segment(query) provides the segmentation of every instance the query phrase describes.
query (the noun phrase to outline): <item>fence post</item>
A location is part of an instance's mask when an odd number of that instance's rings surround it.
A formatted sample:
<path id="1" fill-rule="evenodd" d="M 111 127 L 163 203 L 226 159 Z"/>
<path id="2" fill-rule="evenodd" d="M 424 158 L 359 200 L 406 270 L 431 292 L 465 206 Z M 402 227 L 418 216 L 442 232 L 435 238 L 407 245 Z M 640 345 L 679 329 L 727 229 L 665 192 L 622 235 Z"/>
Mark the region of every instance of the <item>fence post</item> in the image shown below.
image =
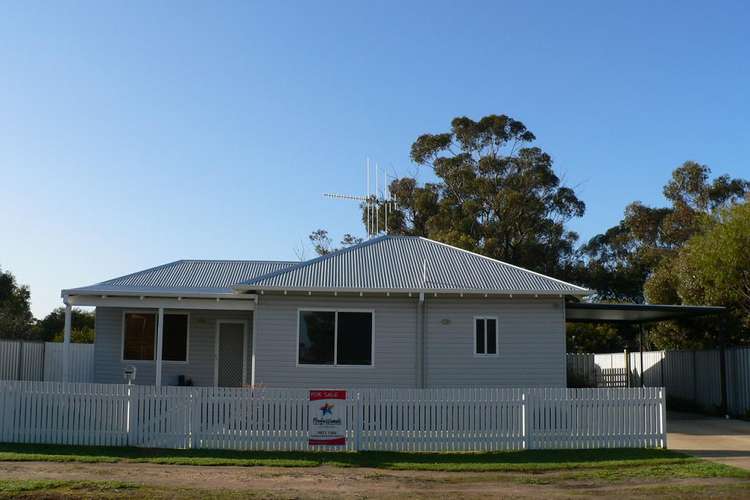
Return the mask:
<path id="1" fill-rule="evenodd" d="M 666 409 L 666 392 L 664 387 L 659 390 L 660 424 L 660 432 L 662 435 L 663 448 L 667 449 Z"/>
<path id="2" fill-rule="evenodd" d="M 528 451 L 535 448 L 532 442 L 532 422 L 531 424 L 533 408 L 532 407 L 532 398 L 530 392 L 523 391 L 522 394 L 522 402 L 523 413 L 522 417 L 523 423 L 523 434 L 525 438 L 525 447 Z"/>
<path id="3" fill-rule="evenodd" d="M 127 386 L 126 407 L 126 440 L 127 446 L 132 446 L 131 438 L 132 428 L 132 392 L 131 394 L 132 385 L 130 382 Z"/>
<path id="4" fill-rule="evenodd" d="M 356 397 L 354 401 L 355 407 L 355 420 L 354 418 L 355 432 L 354 436 L 355 438 L 355 451 L 361 451 L 361 431 L 363 426 L 362 415 L 360 392 L 356 392 Z"/>

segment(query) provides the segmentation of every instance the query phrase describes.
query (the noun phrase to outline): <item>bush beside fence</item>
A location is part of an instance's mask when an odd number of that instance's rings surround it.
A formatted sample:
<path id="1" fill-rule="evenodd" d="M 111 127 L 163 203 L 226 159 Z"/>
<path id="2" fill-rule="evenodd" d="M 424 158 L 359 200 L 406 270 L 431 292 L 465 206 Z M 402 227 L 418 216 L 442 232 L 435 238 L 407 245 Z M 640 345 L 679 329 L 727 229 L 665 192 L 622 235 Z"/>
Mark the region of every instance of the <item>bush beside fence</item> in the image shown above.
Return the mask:
<path id="1" fill-rule="evenodd" d="M 540 389 L 471 388 L 467 389 L 372 389 L 348 391 L 349 402 L 346 409 L 347 450 L 436 451 L 478 451 L 569 448 L 632 447 L 666 447 L 666 430 L 664 391 L 658 388 L 604 389 Z M 107 384 L 74 384 L 20 381 L 0 383 L 0 441 L 9 442 L 81 445 L 254 450 L 308 450 L 308 391 L 299 389 L 267 389 L 131 386 Z"/>

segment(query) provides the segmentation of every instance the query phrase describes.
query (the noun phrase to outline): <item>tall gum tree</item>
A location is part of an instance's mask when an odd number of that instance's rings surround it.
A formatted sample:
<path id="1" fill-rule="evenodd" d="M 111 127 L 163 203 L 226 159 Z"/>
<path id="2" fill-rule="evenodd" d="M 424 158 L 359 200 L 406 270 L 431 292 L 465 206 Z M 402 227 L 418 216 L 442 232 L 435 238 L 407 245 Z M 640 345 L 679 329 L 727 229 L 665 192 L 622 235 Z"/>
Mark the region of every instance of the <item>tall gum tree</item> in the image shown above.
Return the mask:
<path id="1" fill-rule="evenodd" d="M 578 235 L 565 227 L 568 220 L 584 215 L 585 206 L 572 189 L 564 186 L 554 171 L 552 158 L 540 148 L 531 144 L 537 139 L 523 123 L 505 115 L 490 115 L 476 121 L 466 117 L 452 119 L 450 132 L 420 135 L 411 147 L 410 158 L 415 164 L 431 168 L 438 180 L 421 185 L 413 176 L 395 179 L 388 187 L 396 208 L 389 212 L 388 232 L 392 234 L 417 235 L 426 237 L 537 271 L 565 278 L 572 264 Z M 384 210 L 379 210 L 381 228 L 385 225 Z M 362 221 L 366 224 L 368 215 L 363 206 Z"/>

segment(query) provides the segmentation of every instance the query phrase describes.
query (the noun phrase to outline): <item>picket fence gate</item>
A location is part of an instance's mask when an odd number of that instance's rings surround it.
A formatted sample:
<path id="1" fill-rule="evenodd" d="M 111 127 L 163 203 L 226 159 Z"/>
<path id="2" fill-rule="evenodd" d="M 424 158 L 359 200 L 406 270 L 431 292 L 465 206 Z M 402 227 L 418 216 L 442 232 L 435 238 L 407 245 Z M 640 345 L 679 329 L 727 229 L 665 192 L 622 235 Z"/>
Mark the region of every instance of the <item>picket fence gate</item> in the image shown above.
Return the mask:
<path id="1" fill-rule="evenodd" d="M 666 447 L 666 431 L 664 391 L 659 388 L 575 389 L 446 388 L 442 389 L 377 389 L 347 390 L 349 402 L 346 407 L 347 450 L 434 451 L 478 451 L 568 448 L 632 447 Z M 272 450 L 308 450 L 309 407 L 307 390 L 194 387 L 165 387 L 51 382 L 1 381 L 0 386 L 0 442 L 194 449 Z"/>

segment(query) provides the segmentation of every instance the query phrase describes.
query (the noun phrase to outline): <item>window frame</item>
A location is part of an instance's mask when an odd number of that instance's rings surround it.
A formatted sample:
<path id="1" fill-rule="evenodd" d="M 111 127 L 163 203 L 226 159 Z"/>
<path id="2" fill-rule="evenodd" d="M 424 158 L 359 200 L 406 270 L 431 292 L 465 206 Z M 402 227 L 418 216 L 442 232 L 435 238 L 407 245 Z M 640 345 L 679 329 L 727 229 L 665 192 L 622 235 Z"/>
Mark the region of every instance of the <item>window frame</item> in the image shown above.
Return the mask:
<path id="1" fill-rule="evenodd" d="M 370 369 L 375 367 L 375 342 L 376 330 L 375 309 L 346 308 L 305 307 L 303 308 L 298 308 L 296 314 L 296 340 L 294 356 L 295 356 L 295 366 L 298 367 L 323 369 L 328 368 L 339 368 Z M 299 356 L 300 329 L 301 312 L 334 312 L 334 364 L 326 364 L 300 363 Z M 341 313 L 371 313 L 371 364 L 338 364 L 338 314 Z"/>
<path id="2" fill-rule="evenodd" d="M 120 361 L 124 363 L 152 363 L 156 364 L 156 357 L 158 338 L 158 310 L 148 309 L 129 309 L 122 312 L 121 323 L 121 334 Z M 126 359 L 124 350 L 126 319 L 126 314 L 151 314 L 155 316 L 154 345 L 154 358 L 150 360 L 136 360 Z M 190 331 L 191 329 L 190 312 L 184 311 L 168 311 L 164 310 L 164 316 L 171 315 L 180 315 L 187 316 L 186 349 L 186 358 L 184 361 L 166 360 L 162 360 L 162 364 L 179 365 L 189 364 L 190 354 Z"/>
<path id="3" fill-rule="evenodd" d="M 473 352 L 474 357 L 499 357 L 500 350 L 499 335 L 499 318 L 495 315 L 478 315 L 473 317 L 473 325 L 472 329 L 473 333 L 473 343 L 474 347 Z M 477 349 L 477 320 L 484 320 L 484 340 L 485 352 L 487 349 L 487 340 L 488 336 L 487 325 L 487 320 L 495 320 L 495 341 L 496 353 L 479 353 Z"/>

